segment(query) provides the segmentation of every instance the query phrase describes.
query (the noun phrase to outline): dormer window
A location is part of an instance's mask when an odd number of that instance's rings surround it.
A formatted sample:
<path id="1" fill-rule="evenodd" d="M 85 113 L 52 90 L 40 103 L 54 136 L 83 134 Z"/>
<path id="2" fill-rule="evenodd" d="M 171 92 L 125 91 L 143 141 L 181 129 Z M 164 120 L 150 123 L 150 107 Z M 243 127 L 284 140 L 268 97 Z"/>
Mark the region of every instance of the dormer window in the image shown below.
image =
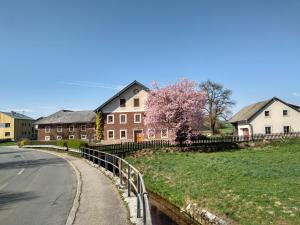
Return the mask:
<path id="1" fill-rule="evenodd" d="M 126 107 L 126 99 L 120 99 L 120 107 Z"/>
<path id="2" fill-rule="evenodd" d="M 283 110 L 283 116 L 288 116 L 288 110 Z"/>
<path id="3" fill-rule="evenodd" d="M 270 111 L 265 111 L 264 114 L 265 112 L 265 117 L 270 117 Z"/>

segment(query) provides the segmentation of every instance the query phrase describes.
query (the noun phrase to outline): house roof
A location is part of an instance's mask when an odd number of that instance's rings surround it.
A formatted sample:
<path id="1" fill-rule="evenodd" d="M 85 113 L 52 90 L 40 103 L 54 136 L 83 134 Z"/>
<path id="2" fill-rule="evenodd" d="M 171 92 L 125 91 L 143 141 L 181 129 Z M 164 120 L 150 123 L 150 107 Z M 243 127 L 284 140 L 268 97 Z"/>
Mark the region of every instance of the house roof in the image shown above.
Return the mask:
<path id="1" fill-rule="evenodd" d="M 279 101 L 288 106 L 292 108 L 300 113 L 300 106 L 298 106 L 287 103 L 276 97 L 274 97 L 271 99 L 255 103 L 247 106 L 243 108 L 237 113 L 228 121 L 231 123 L 235 123 L 245 121 L 249 121 L 255 116 L 259 113 L 268 105 L 274 102 L 275 101 Z"/>
<path id="2" fill-rule="evenodd" d="M 80 123 L 84 123 L 95 122 L 95 118 L 96 116 L 95 112 L 91 111 L 77 111 L 65 110 L 61 110 L 49 116 L 39 120 L 34 123 L 38 125 L 45 124 L 63 124 Z"/>
<path id="3" fill-rule="evenodd" d="M 26 120 L 34 120 L 34 119 L 23 114 L 18 113 L 13 111 L 9 112 L 0 112 L 6 115 L 15 119 Z"/>
<path id="4" fill-rule="evenodd" d="M 124 88 L 109 99 L 101 105 L 96 109 L 93 111 L 98 112 L 104 107 L 115 99 L 121 95 L 130 88 L 134 85 L 138 85 L 142 87 L 144 90 L 149 91 L 149 88 L 139 82 L 135 80 L 133 82 L 128 85 Z"/>

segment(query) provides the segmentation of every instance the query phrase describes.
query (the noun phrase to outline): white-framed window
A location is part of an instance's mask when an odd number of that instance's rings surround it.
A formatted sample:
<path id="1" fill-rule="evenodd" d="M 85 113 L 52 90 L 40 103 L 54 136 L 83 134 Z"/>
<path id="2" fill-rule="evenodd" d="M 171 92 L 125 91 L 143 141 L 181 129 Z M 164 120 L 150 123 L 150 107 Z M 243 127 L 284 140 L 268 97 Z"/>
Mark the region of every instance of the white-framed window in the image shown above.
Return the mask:
<path id="1" fill-rule="evenodd" d="M 62 136 L 60 135 L 58 135 L 57 138 L 57 140 L 62 140 Z"/>
<path id="2" fill-rule="evenodd" d="M 45 133 L 50 133 L 51 131 L 51 130 L 50 126 L 46 126 L 45 129 Z"/>
<path id="3" fill-rule="evenodd" d="M 114 124 L 114 115 L 112 114 L 108 115 L 107 116 L 107 124 Z"/>
<path id="4" fill-rule="evenodd" d="M 268 110 L 264 111 L 265 118 L 266 117 L 270 117 L 270 112 L 271 111 Z"/>
<path id="5" fill-rule="evenodd" d="M 75 130 L 75 129 L 74 125 L 70 125 L 69 128 L 69 132 L 74 132 Z"/>
<path id="6" fill-rule="evenodd" d="M 50 141 L 50 136 L 45 136 L 45 141 Z"/>
<path id="7" fill-rule="evenodd" d="M 288 134 L 292 131 L 291 130 L 290 126 L 284 126 L 283 128 L 284 134 Z"/>
<path id="8" fill-rule="evenodd" d="M 81 138 L 82 140 L 86 140 L 87 139 L 87 135 L 81 135 Z"/>
<path id="9" fill-rule="evenodd" d="M 140 113 L 135 113 L 134 116 L 134 123 L 141 123 L 142 121 L 142 114 Z"/>
<path id="10" fill-rule="evenodd" d="M 127 139 L 127 129 L 121 129 L 120 132 L 120 139 Z"/>
<path id="11" fill-rule="evenodd" d="M 265 134 L 267 135 L 272 133 L 272 130 L 271 126 L 265 126 Z"/>
<path id="12" fill-rule="evenodd" d="M 75 139 L 74 135 L 69 135 L 69 139 L 71 140 Z"/>
<path id="13" fill-rule="evenodd" d="M 161 138 L 168 138 L 168 129 L 161 129 Z"/>
<path id="14" fill-rule="evenodd" d="M 286 110 L 283 110 L 283 116 L 286 117 L 288 116 L 288 110 L 284 109 Z"/>
<path id="15" fill-rule="evenodd" d="M 156 136 L 156 132 L 154 128 L 149 128 L 148 131 L 148 139 L 154 139 Z"/>
<path id="16" fill-rule="evenodd" d="M 81 125 L 81 131 L 86 131 L 86 125 Z"/>
<path id="17" fill-rule="evenodd" d="M 60 133 L 62 132 L 62 126 L 58 126 L 57 128 L 57 132 Z"/>
<path id="18" fill-rule="evenodd" d="M 127 114 L 120 114 L 119 118 L 120 122 L 120 124 L 126 124 L 127 122 Z"/>
<path id="19" fill-rule="evenodd" d="M 115 137 L 114 130 L 108 130 L 107 133 L 107 139 L 110 140 L 115 139 Z"/>

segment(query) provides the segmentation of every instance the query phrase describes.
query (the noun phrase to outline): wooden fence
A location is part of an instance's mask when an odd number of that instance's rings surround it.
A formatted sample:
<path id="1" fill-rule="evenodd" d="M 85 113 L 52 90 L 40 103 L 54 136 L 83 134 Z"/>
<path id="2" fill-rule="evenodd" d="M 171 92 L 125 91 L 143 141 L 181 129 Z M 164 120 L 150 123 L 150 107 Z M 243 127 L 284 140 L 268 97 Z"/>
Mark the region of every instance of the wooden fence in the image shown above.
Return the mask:
<path id="1" fill-rule="evenodd" d="M 125 142 L 117 144 L 103 145 L 95 145 L 89 146 L 90 148 L 110 153 L 110 154 L 123 155 L 127 153 L 133 152 L 144 149 L 156 149 L 174 147 L 178 147 L 183 146 L 181 147 L 198 146 L 205 145 L 219 143 L 217 144 L 226 143 L 234 143 L 253 142 L 257 142 L 277 140 L 283 139 L 300 137 L 300 132 L 295 132 L 286 134 L 282 133 L 266 135 L 264 134 L 259 134 L 248 136 L 233 136 L 211 137 L 201 137 L 201 139 L 195 139 L 182 145 L 176 142 L 172 142 L 168 140 L 156 140 L 140 142 L 134 143 L 136 142 Z"/>

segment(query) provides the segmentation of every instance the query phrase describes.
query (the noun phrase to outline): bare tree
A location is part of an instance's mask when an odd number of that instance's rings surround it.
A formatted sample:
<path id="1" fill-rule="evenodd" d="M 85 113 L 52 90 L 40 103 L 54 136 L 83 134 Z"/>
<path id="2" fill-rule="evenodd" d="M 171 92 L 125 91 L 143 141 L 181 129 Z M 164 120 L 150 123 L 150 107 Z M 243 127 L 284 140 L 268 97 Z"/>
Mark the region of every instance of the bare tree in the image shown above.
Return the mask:
<path id="1" fill-rule="evenodd" d="M 218 120 L 222 119 L 227 120 L 228 118 L 231 114 L 231 109 L 235 104 L 235 102 L 231 99 L 232 91 L 223 87 L 223 85 L 214 82 L 210 80 L 208 80 L 200 84 L 200 87 L 202 91 L 206 93 L 206 104 L 205 109 L 207 112 L 208 116 L 208 120 L 212 134 L 216 134 L 217 133 L 217 129 L 216 127 Z"/>

